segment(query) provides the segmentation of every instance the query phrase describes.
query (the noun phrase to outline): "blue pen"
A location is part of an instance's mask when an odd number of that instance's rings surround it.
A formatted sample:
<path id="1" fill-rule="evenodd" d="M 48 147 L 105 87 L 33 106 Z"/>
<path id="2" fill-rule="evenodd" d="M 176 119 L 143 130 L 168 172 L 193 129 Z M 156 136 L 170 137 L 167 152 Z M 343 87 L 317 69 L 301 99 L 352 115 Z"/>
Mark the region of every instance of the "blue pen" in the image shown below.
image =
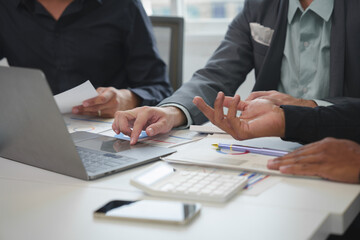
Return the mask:
<path id="1" fill-rule="evenodd" d="M 211 144 L 215 147 L 222 149 L 227 149 L 235 151 L 244 152 L 248 152 L 252 153 L 265 155 L 274 156 L 279 157 L 277 156 L 282 156 L 288 153 L 288 152 L 280 150 L 271 149 L 263 148 L 252 147 L 239 145 L 231 144 L 224 144 L 218 143 L 220 144 Z"/>

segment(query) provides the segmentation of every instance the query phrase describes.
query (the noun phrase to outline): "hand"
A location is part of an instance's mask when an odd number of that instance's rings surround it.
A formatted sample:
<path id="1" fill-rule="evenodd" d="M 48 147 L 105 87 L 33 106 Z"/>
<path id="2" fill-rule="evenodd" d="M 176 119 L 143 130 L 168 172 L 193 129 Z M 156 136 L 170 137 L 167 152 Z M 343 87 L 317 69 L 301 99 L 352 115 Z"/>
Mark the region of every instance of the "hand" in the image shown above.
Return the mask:
<path id="1" fill-rule="evenodd" d="M 274 159 L 268 161 L 268 169 L 281 170 L 279 171 L 286 174 L 303 175 L 308 175 L 319 176 L 326 179 L 343 182 L 352 183 L 359 183 L 360 163 L 360 145 L 354 142 L 347 140 L 342 140 L 331 138 L 326 138 L 321 141 L 310 144 L 296 150 L 284 156 Z"/>
<path id="2" fill-rule="evenodd" d="M 121 89 L 119 90 L 112 87 L 104 88 L 101 87 L 96 90 L 99 94 L 98 96 L 84 101 L 82 105 L 74 107 L 71 111 L 75 114 L 95 116 L 102 117 L 107 117 L 111 118 L 114 117 L 115 112 L 121 110 L 125 110 L 132 109 L 140 105 L 140 98 L 135 94 L 129 90 L 125 89 Z"/>
<path id="3" fill-rule="evenodd" d="M 312 100 L 298 99 L 286 94 L 275 91 L 259 91 L 257 92 L 252 92 L 246 100 L 246 101 L 250 101 L 256 99 L 264 99 L 268 100 L 272 102 L 276 105 L 278 106 L 283 105 L 293 105 L 298 106 L 313 107 L 317 107 L 317 104 Z"/>
<path id="4" fill-rule="evenodd" d="M 233 98 L 225 97 L 223 93 L 219 92 L 214 104 L 214 109 L 207 105 L 201 97 L 195 97 L 193 101 L 194 103 L 212 123 L 231 135 L 234 139 L 241 140 L 258 137 L 271 136 L 276 136 L 283 137 L 285 130 L 285 119 L 283 110 L 269 101 L 264 99 L 259 99 L 247 102 L 241 101 L 238 95 Z M 226 116 L 224 116 L 223 107 L 228 107 L 228 112 Z M 242 111 L 241 117 L 237 117 L 236 114 L 238 110 Z"/>
<path id="5" fill-rule="evenodd" d="M 153 136 L 159 134 L 168 132 L 174 127 L 180 126 L 186 123 L 186 118 L 183 112 L 179 109 L 175 107 L 144 107 L 136 108 L 132 110 L 124 111 L 119 111 L 115 113 L 115 117 L 112 128 L 118 135 L 121 132 L 131 137 L 130 144 L 132 145 L 137 142 L 142 130 L 145 130 L 148 136 Z"/>

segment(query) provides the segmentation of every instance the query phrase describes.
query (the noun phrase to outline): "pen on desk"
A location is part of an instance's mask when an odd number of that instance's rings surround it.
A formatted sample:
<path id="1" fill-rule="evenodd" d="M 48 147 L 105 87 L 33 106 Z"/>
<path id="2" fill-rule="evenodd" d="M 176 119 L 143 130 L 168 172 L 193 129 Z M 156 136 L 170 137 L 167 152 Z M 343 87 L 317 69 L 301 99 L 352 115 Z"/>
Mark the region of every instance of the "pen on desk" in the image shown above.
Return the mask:
<path id="1" fill-rule="evenodd" d="M 231 144 L 224 144 L 218 143 L 220 144 L 211 144 L 215 147 L 222 149 L 227 149 L 235 151 L 244 152 L 248 152 L 252 153 L 265 155 L 274 156 L 279 157 L 277 156 L 282 156 L 288 153 L 288 152 L 280 150 L 271 149 L 263 148 L 252 147 L 239 145 Z"/>

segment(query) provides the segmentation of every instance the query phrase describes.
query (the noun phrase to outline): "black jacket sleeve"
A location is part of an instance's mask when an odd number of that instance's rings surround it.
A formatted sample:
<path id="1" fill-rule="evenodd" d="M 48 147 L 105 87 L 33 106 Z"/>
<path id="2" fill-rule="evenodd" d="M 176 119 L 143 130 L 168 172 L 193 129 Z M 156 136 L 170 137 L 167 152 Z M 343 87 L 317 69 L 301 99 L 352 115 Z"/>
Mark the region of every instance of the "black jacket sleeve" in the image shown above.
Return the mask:
<path id="1" fill-rule="evenodd" d="M 161 60 L 152 31 L 152 26 L 142 6 L 140 1 L 131 1 L 132 6 L 129 9 L 131 10 L 130 14 L 132 19 L 132 25 L 130 33 L 127 38 L 128 54 L 126 66 L 126 71 L 129 77 L 129 89 L 143 99 L 142 105 L 155 105 L 165 98 L 171 95 L 172 91 L 167 75 L 165 63 Z"/>
<path id="2" fill-rule="evenodd" d="M 0 36 L 0 60 L 1 60 L 4 58 L 3 47 L 2 41 Z"/>
<path id="3" fill-rule="evenodd" d="M 343 98 L 341 103 L 327 107 L 320 107 L 312 108 L 293 106 L 280 106 L 283 108 L 285 115 L 285 135 L 284 140 L 300 142 L 304 144 L 317 141 L 327 137 L 343 138 L 355 141 L 360 143 L 360 99 L 350 98 Z"/>

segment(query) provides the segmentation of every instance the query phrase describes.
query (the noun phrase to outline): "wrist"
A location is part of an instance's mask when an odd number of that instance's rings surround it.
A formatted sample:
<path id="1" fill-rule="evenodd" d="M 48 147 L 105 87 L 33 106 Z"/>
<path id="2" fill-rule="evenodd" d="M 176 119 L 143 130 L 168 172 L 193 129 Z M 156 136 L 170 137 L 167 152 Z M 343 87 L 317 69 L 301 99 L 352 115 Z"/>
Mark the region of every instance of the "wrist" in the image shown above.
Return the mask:
<path id="1" fill-rule="evenodd" d="M 165 106 L 164 109 L 166 109 L 167 112 L 173 121 L 173 127 L 178 127 L 186 124 L 187 120 L 185 114 L 184 115 L 183 111 L 176 107 L 172 106 Z"/>
<path id="2" fill-rule="evenodd" d="M 122 110 L 126 110 L 135 108 L 140 106 L 142 101 L 140 97 L 136 94 L 130 90 L 126 89 L 121 89 L 117 91 L 119 91 L 120 99 L 123 99 L 119 101 L 124 101 L 124 100 L 128 103 L 124 106 L 126 107 L 121 107 L 126 109 L 119 109 Z"/>
<path id="3" fill-rule="evenodd" d="M 285 115 L 284 111 L 281 107 L 277 107 L 276 110 L 279 117 L 278 116 L 279 122 L 279 126 L 278 131 L 276 135 L 279 137 L 284 138 L 285 136 Z"/>
<path id="4" fill-rule="evenodd" d="M 302 106 L 314 108 L 318 106 L 316 102 L 312 100 L 310 100 L 300 99 L 300 106 Z"/>

